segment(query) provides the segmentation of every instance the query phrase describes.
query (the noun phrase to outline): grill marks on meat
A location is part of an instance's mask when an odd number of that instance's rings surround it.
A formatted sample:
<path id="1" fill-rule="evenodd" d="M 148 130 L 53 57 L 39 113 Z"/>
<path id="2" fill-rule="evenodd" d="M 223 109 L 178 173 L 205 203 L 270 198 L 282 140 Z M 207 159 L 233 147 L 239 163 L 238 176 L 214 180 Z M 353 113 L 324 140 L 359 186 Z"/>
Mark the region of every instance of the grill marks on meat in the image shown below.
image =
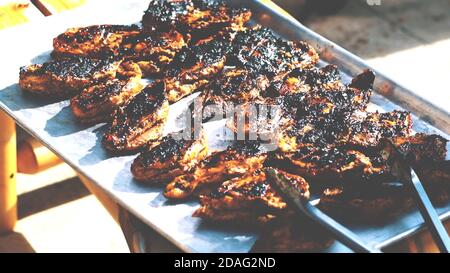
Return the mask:
<path id="1" fill-rule="evenodd" d="M 275 165 L 289 172 L 303 176 L 314 183 L 310 185 L 316 189 L 322 189 L 331 185 L 340 185 L 343 183 L 350 183 L 350 181 L 359 180 L 363 177 L 371 175 L 375 172 L 381 172 L 381 169 L 373 169 L 371 159 L 361 152 L 354 150 L 350 150 L 340 147 L 331 147 L 325 148 L 309 147 L 307 146 L 293 153 L 282 153 L 276 154 L 274 159 Z"/>
<path id="2" fill-rule="evenodd" d="M 111 118 L 111 114 L 120 106 L 124 104 L 141 91 L 144 88 L 140 82 L 142 74 L 138 65 L 132 62 L 123 62 L 117 73 L 117 77 L 102 83 L 95 84 L 85 89 L 78 95 L 71 99 L 71 108 L 74 115 L 83 123 L 93 123 L 107 121 Z"/>
<path id="3" fill-rule="evenodd" d="M 215 76 L 221 71 L 225 63 L 226 57 L 230 49 L 230 39 L 225 35 L 209 41 L 196 45 L 188 47 L 184 47 L 174 58 L 166 72 L 164 80 L 167 87 L 167 95 L 169 102 L 173 103 L 203 87 Z"/>
<path id="4" fill-rule="evenodd" d="M 313 67 L 306 69 L 298 68 L 289 73 L 285 78 L 278 81 L 274 81 L 268 90 L 266 96 L 271 97 L 275 97 L 292 95 L 300 93 L 306 94 L 312 90 L 318 89 L 331 90 L 339 90 L 343 88 L 339 71 L 335 65 L 328 65 L 322 68 Z"/>
<path id="5" fill-rule="evenodd" d="M 137 62 L 145 75 L 152 75 L 161 72 L 172 60 L 175 55 L 181 48 L 187 44 L 183 35 L 176 31 L 162 32 L 147 32 L 135 25 L 128 26 L 116 25 L 94 25 L 89 27 L 79 28 L 72 28 L 61 34 L 54 39 L 54 50 L 52 55 L 59 58 L 62 56 L 78 56 L 100 58 L 106 58 L 112 56 L 118 56 L 126 60 L 131 60 Z"/>
<path id="6" fill-rule="evenodd" d="M 29 65 L 20 69 L 20 75 L 19 84 L 22 89 L 32 94 L 46 97 L 62 99 L 74 96 L 81 92 L 85 88 L 97 82 L 102 82 L 115 77 L 120 64 L 120 62 L 109 58 L 100 60 L 81 57 L 69 58 L 59 60 L 55 60 L 40 64 Z"/>
<path id="7" fill-rule="evenodd" d="M 391 158 L 388 152 L 381 147 L 377 147 L 377 151 L 371 157 L 372 165 L 384 171 L 385 178 L 380 179 L 379 175 L 368 176 L 366 180 L 362 178 L 354 183 L 331 187 L 324 190 L 320 200 L 320 207 L 334 216 L 344 218 L 349 215 L 361 221 L 371 222 L 375 219 L 393 217 L 413 206 L 413 200 L 407 189 L 399 182 L 392 182 L 397 180 L 395 168 L 395 158 Z M 392 139 L 395 147 L 417 166 L 416 170 L 432 201 L 436 204 L 441 204 L 449 200 L 450 181 L 449 168 L 449 160 L 445 160 L 447 140 L 437 135 L 427 135 L 419 133 L 415 135 L 404 137 L 400 136 Z"/>
<path id="8" fill-rule="evenodd" d="M 141 153 L 134 161 L 131 167 L 131 171 L 135 179 L 139 181 L 151 183 L 160 183 L 169 182 L 175 178 L 188 172 L 192 171 L 195 166 L 206 157 L 208 153 L 208 149 L 206 136 L 201 132 L 199 138 L 194 140 L 177 139 L 170 135 L 162 138 L 157 146 L 151 146 Z"/>
<path id="9" fill-rule="evenodd" d="M 226 1 L 196 0 L 194 2 L 195 9 L 180 17 L 178 28 L 181 32 L 190 34 L 194 41 L 207 37 L 213 33 L 219 32 L 225 29 L 240 29 L 244 24 L 250 20 L 251 12 L 245 8 L 233 8 L 227 5 Z"/>
<path id="10" fill-rule="evenodd" d="M 295 68 L 304 68 L 311 67 L 317 63 L 319 57 L 314 49 L 304 42 L 296 42 L 286 41 L 276 37 L 270 29 L 264 28 L 255 28 L 242 31 L 237 33 L 233 43 L 233 49 L 227 62 L 227 65 L 240 67 L 244 67 L 254 73 L 265 75 L 271 80 L 281 78 Z"/>
<path id="11" fill-rule="evenodd" d="M 315 64 L 318 58 L 316 52 L 310 47 L 302 43 L 294 43 L 283 41 L 275 37 L 271 31 L 265 28 L 250 29 L 237 33 L 233 41 L 233 46 L 226 61 L 226 65 L 231 67 L 223 70 L 217 78 L 213 80 L 202 90 L 201 101 L 204 106 L 211 105 L 215 105 L 225 109 L 234 105 L 249 102 L 262 101 L 265 92 L 272 82 L 279 78 L 283 78 L 285 74 L 298 67 L 309 67 Z M 214 115 L 206 106 L 203 114 L 204 120 L 210 119 Z"/>
<path id="12" fill-rule="evenodd" d="M 275 191 L 266 177 L 264 169 L 261 169 L 240 177 L 234 178 L 221 184 L 219 188 L 215 190 L 209 195 L 201 195 L 200 198 L 201 207 L 195 211 L 193 216 L 215 221 L 234 221 L 257 222 L 265 222 L 270 220 L 282 211 L 286 209 L 287 205 Z M 281 171 L 295 187 L 300 189 L 303 195 L 307 198 L 309 197 L 309 185 L 302 177 Z"/>
<path id="13" fill-rule="evenodd" d="M 168 66 L 175 56 L 187 43 L 183 35 L 176 31 L 171 31 L 167 32 L 143 32 L 136 36 L 124 40 L 121 50 L 121 53 L 126 60 L 132 60 L 138 64 L 145 75 L 153 75 L 162 73 L 164 69 Z"/>
<path id="14" fill-rule="evenodd" d="M 187 37 L 191 37 L 194 42 L 205 38 L 215 33 L 228 29 L 240 29 L 242 25 L 249 21 L 252 13 L 247 9 L 243 8 L 233 8 L 227 5 L 226 1 L 217 1 L 201 0 L 193 1 L 187 0 L 177 1 L 178 0 L 168 1 L 152 1 L 144 15 L 142 21 L 144 28 L 148 30 L 155 30 L 164 32 L 171 30 L 177 30 Z"/>
<path id="15" fill-rule="evenodd" d="M 362 122 L 351 124 L 351 135 L 349 141 L 350 145 L 354 145 L 364 147 L 372 147 L 378 145 L 380 139 L 385 138 L 391 139 L 396 138 L 405 137 L 409 136 L 411 134 L 412 122 L 411 114 L 409 112 L 401 111 L 391 111 L 393 112 L 381 113 L 376 112 L 374 113 L 368 113 L 365 117 Z"/>
<path id="16" fill-rule="evenodd" d="M 182 15 L 186 15 L 194 9 L 193 2 L 190 0 L 151 0 L 148 7 L 143 16 L 142 21 L 144 28 L 152 31 L 156 30 L 162 32 L 171 30 L 176 29 L 177 23 Z"/>
<path id="17" fill-rule="evenodd" d="M 338 89 L 330 89 L 322 88 L 324 83 L 320 83 L 317 87 L 314 84 L 312 89 L 306 92 L 293 92 L 294 94 L 285 96 L 281 98 L 281 104 L 286 114 L 286 119 L 280 124 L 281 132 L 278 141 L 280 150 L 284 152 L 291 152 L 296 151 L 304 146 L 326 146 L 332 144 L 342 144 L 348 141 L 351 131 L 350 127 L 354 119 L 354 113 L 364 111 L 369 102 L 372 91 L 371 86 L 374 79 L 372 72 L 366 71 L 361 75 L 371 75 L 367 78 L 369 82 L 362 86 L 366 89 L 361 89 L 354 87 L 353 83 L 358 80 L 361 76 L 356 78 L 351 85 L 345 86 L 338 84 L 334 79 L 332 84 L 324 86 L 341 87 Z"/>
<path id="18" fill-rule="evenodd" d="M 128 26 L 124 25 L 92 25 L 92 26 L 77 28 L 70 28 L 63 33 L 54 38 L 53 43 L 54 50 L 52 55 L 59 58 L 66 56 L 79 56 L 86 57 L 103 58 L 118 55 L 120 52 L 124 41 L 136 37 L 141 33 L 141 29 L 136 25 L 132 25 Z"/>
<path id="19" fill-rule="evenodd" d="M 261 151 L 261 143 L 257 141 L 238 141 L 223 151 L 215 152 L 209 156 L 197 166 L 193 173 L 188 174 L 175 178 L 172 182 L 168 184 L 164 193 L 167 198 L 182 199 L 186 198 L 193 194 L 196 190 L 210 186 L 215 186 L 219 183 L 223 182 L 234 177 L 240 176 L 258 169 L 262 168 L 268 154 Z"/>
<path id="20" fill-rule="evenodd" d="M 147 86 L 143 90 L 124 105 L 118 108 L 113 117 L 111 127 L 105 135 L 103 141 L 105 148 L 111 151 L 116 152 L 135 151 L 141 148 L 149 142 L 158 140 L 161 136 L 168 116 L 169 105 L 165 95 L 165 86 L 163 82 L 158 81 Z"/>

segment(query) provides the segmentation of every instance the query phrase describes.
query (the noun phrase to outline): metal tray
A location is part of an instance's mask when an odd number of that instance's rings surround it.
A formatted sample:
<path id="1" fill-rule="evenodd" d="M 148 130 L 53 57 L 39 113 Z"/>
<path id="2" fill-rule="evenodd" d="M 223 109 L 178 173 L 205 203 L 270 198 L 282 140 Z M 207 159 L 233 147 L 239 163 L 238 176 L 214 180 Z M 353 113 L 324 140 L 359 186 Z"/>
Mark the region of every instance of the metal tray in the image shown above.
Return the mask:
<path id="1" fill-rule="evenodd" d="M 111 157 L 101 146 L 101 139 L 105 128 L 104 123 L 90 127 L 78 124 L 71 113 L 68 101 L 50 103 L 30 98 L 22 94 L 17 84 L 19 67 L 31 63 L 38 63 L 48 60 L 52 47 L 52 38 L 69 27 L 105 23 L 117 23 L 126 24 L 138 22 L 147 5 L 147 1 L 132 0 L 128 1 L 95 1 L 84 8 L 47 18 L 34 23 L 5 30 L 0 33 L 0 76 L 0 107 L 7 113 L 22 127 L 61 157 L 76 170 L 91 180 L 122 206 L 183 251 L 192 252 L 248 252 L 258 237 L 256 231 L 238 229 L 224 226 L 219 228 L 208 225 L 191 215 L 199 205 L 194 201 L 182 203 L 170 203 L 163 197 L 161 188 L 144 186 L 138 184 L 133 181 L 129 168 L 134 156 Z M 357 57 L 308 29 L 279 10 L 260 1 L 232 1 L 233 5 L 242 5 L 252 9 L 254 22 L 270 27 L 281 36 L 290 39 L 301 39 L 310 43 L 319 51 L 323 62 L 332 63 L 339 66 L 347 80 L 352 76 L 370 67 Z M 395 109 L 405 109 L 414 112 L 414 130 L 427 133 L 437 133 L 449 139 L 450 127 L 450 112 L 438 108 L 377 72 L 377 78 L 375 86 L 377 93 L 373 95 L 370 110 L 380 109 L 387 111 Z M 423 221 L 418 211 L 412 211 L 393 220 L 379 225 L 347 225 L 366 241 L 378 246 L 386 246 L 419 231 L 423 225 Z M 166 132 L 176 130 L 176 117 L 186 106 L 188 98 L 171 106 Z M 212 122 L 205 126 L 214 146 L 221 146 L 220 140 L 212 138 L 222 127 L 224 122 Z M 442 219 L 450 218 L 450 204 L 438 209 Z M 339 243 L 335 243 L 328 251 L 349 251 Z"/>

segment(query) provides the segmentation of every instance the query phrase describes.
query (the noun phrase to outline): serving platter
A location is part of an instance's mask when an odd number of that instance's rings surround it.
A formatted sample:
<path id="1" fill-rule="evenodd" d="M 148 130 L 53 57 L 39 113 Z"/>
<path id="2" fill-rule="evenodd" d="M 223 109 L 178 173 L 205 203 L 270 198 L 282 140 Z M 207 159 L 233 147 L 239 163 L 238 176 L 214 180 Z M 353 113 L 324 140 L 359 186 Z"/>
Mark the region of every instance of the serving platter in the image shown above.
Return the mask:
<path id="1" fill-rule="evenodd" d="M 115 157 L 105 151 L 101 145 L 102 136 L 106 129 L 105 124 L 87 126 L 78 124 L 71 112 L 68 101 L 50 102 L 29 97 L 23 94 L 17 84 L 20 67 L 31 63 L 42 63 L 50 58 L 53 37 L 71 27 L 95 24 L 129 24 L 138 22 L 147 6 L 147 1 L 133 0 L 129 1 L 95 1 L 82 8 L 0 32 L 0 108 L 12 117 L 17 123 L 63 159 L 76 170 L 101 188 L 105 193 L 138 218 L 183 251 L 190 252 L 248 252 L 258 237 L 258 232 L 224 226 L 219 227 L 206 224 L 201 219 L 190 217 L 200 205 L 194 201 L 179 203 L 168 202 L 163 196 L 161 188 L 141 185 L 134 182 L 130 172 L 130 165 L 135 156 L 125 156 Z M 353 76 L 370 67 L 359 58 L 308 29 L 276 8 L 261 1 L 230 1 L 234 5 L 246 6 L 253 11 L 253 22 L 270 27 L 279 35 L 285 38 L 295 40 L 306 40 L 318 50 L 323 61 L 319 64 L 332 63 L 338 65 L 347 81 Z M 372 98 L 369 110 L 390 111 L 396 109 L 404 109 L 414 112 L 414 130 L 426 133 L 437 133 L 449 139 L 450 127 L 450 113 L 417 96 L 376 71 L 375 93 Z M 385 246 L 411 235 L 422 228 L 423 221 L 419 213 L 415 210 L 378 225 L 355 225 L 351 223 L 345 223 L 366 241 L 379 247 Z M 204 125 L 212 148 L 219 148 L 225 144 L 221 138 L 224 122 L 216 121 Z M 190 96 L 171 106 L 166 133 L 179 129 L 177 118 L 194 96 Z M 450 203 L 438 209 L 441 219 L 450 218 Z M 345 247 L 335 242 L 327 251 L 349 251 Z"/>

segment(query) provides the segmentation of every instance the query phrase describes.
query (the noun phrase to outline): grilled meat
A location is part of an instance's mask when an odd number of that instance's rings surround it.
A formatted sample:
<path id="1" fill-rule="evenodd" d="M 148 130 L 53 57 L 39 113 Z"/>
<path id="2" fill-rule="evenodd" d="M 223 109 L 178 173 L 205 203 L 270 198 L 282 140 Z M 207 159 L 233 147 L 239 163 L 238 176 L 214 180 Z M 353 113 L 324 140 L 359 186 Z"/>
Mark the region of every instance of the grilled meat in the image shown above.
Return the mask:
<path id="1" fill-rule="evenodd" d="M 381 222 L 386 219 L 393 218 L 401 213 L 406 211 L 412 207 L 413 203 L 412 199 L 408 195 L 405 188 L 400 185 L 393 183 L 386 183 L 373 186 L 365 184 L 363 190 L 363 187 L 339 187 L 326 189 L 320 198 L 319 208 L 328 214 L 337 218 L 350 220 L 354 222 L 377 223 Z"/>
<path id="2" fill-rule="evenodd" d="M 392 142 L 398 149 L 414 167 L 425 188 L 429 193 L 431 199 L 437 203 L 442 204 L 443 201 L 448 201 L 450 194 L 450 157 L 448 154 L 447 146 L 449 145 L 448 140 L 438 135 L 428 135 L 420 133 L 413 136 L 395 138 Z M 381 144 L 381 148 L 380 154 L 387 160 L 386 164 L 391 166 L 392 171 L 396 176 L 397 170 L 396 157 Z"/>
<path id="3" fill-rule="evenodd" d="M 352 124 L 357 123 L 358 119 L 353 114 L 358 111 L 365 109 L 370 97 L 370 91 L 362 91 L 354 88 L 341 91 L 320 91 L 316 93 L 307 95 L 304 99 L 297 103 L 296 116 L 294 117 L 287 112 L 285 119 L 280 122 L 280 133 L 278 141 L 278 145 L 281 150 L 285 152 L 290 152 L 295 151 L 304 146 L 315 146 L 342 145 L 347 143 L 352 133 Z"/>
<path id="4" fill-rule="evenodd" d="M 193 2 L 190 0 L 151 0 L 147 9 L 144 14 L 142 19 L 142 23 L 145 29 L 149 31 L 154 31 L 156 30 L 162 32 L 173 30 L 177 29 L 177 23 L 182 15 L 186 15 L 194 10 Z"/>
<path id="5" fill-rule="evenodd" d="M 202 106 L 202 120 L 206 121 L 212 118 L 216 113 L 216 108 L 218 107 L 222 110 L 221 115 L 225 114 L 227 110 L 233 109 L 236 105 L 247 102 L 253 102 L 261 100 L 260 93 L 268 87 L 270 83 L 268 78 L 263 75 L 258 75 L 253 73 L 246 69 L 240 68 L 235 68 L 233 69 L 227 69 L 217 78 L 205 87 L 201 95 L 198 99 Z M 212 107 L 207 107 L 211 105 Z"/>
<path id="6" fill-rule="evenodd" d="M 187 140 L 183 139 L 177 139 L 170 135 L 162 138 L 159 145 L 150 147 L 141 153 L 134 161 L 131 167 L 131 171 L 135 179 L 142 182 L 161 183 L 168 182 L 179 176 L 189 172 L 201 161 L 208 155 L 208 149 L 206 137 L 202 132 L 200 135 L 198 139 Z"/>
<path id="7" fill-rule="evenodd" d="M 346 184 L 355 179 L 366 179 L 370 177 L 377 178 L 383 181 L 393 177 L 389 175 L 389 168 L 376 152 L 378 143 L 381 138 L 402 138 L 409 135 L 411 130 L 410 113 L 394 111 L 386 113 L 371 113 L 358 124 L 359 120 L 350 119 L 346 124 L 343 120 L 331 119 L 329 123 L 323 123 L 315 119 L 300 119 L 288 132 L 282 132 L 278 142 L 281 152 L 277 154 L 276 158 L 281 160 L 280 164 L 289 168 L 292 172 L 322 181 L 340 181 L 347 180 Z"/>
<path id="8" fill-rule="evenodd" d="M 304 42 L 296 42 L 286 41 L 276 37 L 270 29 L 264 28 L 254 28 L 243 31 L 237 33 L 233 42 L 233 48 L 227 61 L 227 65 L 239 67 L 244 67 L 254 73 L 267 76 L 271 81 L 281 79 L 292 70 L 296 68 L 304 68 L 311 67 L 317 63 L 319 57 L 314 49 Z"/>
<path id="9" fill-rule="evenodd" d="M 167 89 L 167 95 L 169 102 L 173 103 L 194 92 L 208 83 L 210 79 L 217 75 L 223 68 L 227 55 L 230 49 L 230 38 L 226 35 L 198 45 L 183 48 L 176 56 L 165 73 L 165 81 Z"/>
<path id="10" fill-rule="evenodd" d="M 219 188 L 208 195 L 201 195 L 200 198 L 201 207 L 194 212 L 194 216 L 214 221 L 226 221 L 265 222 L 273 218 L 282 211 L 286 209 L 287 205 L 270 185 L 263 168 L 254 172 L 241 177 L 237 177 L 223 183 Z M 301 190 L 302 194 L 307 198 L 309 197 L 309 185 L 302 177 L 290 174 L 280 171 L 288 178 L 290 182 Z"/>
<path id="11" fill-rule="evenodd" d="M 183 33 L 189 34 L 192 37 L 193 41 L 197 41 L 206 37 L 207 37 L 213 33 L 219 32 L 225 29 L 240 29 L 244 24 L 250 20 L 251 12 L 245 8 L 233 8 L 227 5 L 226 1 L 197 0 L 193 0 L 195 8 L 190 12 L 179 17 L 178 25 L 178 29 Z"/>
<path id="12" fill-rule="evenodd" d="M 362 122 L 354 122 L 350 125 L 351 135 L 349 139 L 349 144 L 353 146 L 359 146 L 367 148 L 377 146 L 381 138 L 387 138 L 391 139 L 396 138 L 399 142 L 403 138 L 410 136 L 412 125 L 411 113 L 404 111 L 391 111 L 393 112 L 381 113 L 376 112 L 372 113 L 368 113 L 363 119 Z"/>
<path id="13" fill-rule="evenodd" d="M 194 42 L 204 38 L 214 33 L 220 32 L 224 29 L 240 29 L 246 22 L 250 20 L 251 12 L 244 8 L 232 8 L 224 1 L 197 0 L 193 1 L 189 0 L 170 0 L 168 1 L 151 1 L 151 2 L 143 17 L 142 22 L 145 29 L 150 30 L 157 30 L 162 32 L 172 30 L 177 30 L 187 37 L 192 37 Z"/>
<path id="14" fill-rule="evenodd" d="M 394 139 L 394 145 L 396 145 L 401 153 L 402 153 L 413 162 L 420 165 L 428 163 L 444 161 L 446 159 L 447 151 L 446 147 L 448 140 L 438 135 L 427 135 L 422 133 L 418 133 L 413 136 L 399 136 Z"/>
<path id="15" fill-rule="evenodd" d="M 132 62 L 123 62 L 117 73 L 117 77 L 113 79 L 93 85 L 85 89 L 78 95 L 71 99 L 71 108 L 75 116 L 83 123 L 91 123 L 107 121 L 111 118 L 111 114 L 120 106 L 124 104 L 141 91 L 143 87 L 140 82 L 141 78 L 141 71 L 138 65 Z"/>
<path id="16" fill-rule="evenodd" d="M 70 58 L 60 60 L 55 60 L 40 64 L 29 65 L 20 69 L 20 75 L 19 84 L 22 89 L 32 94 L 54 98 L 62 99 L 77 95 L 82 90 L 96 82 L 100 82 L 112 79 L 116 76 L 117 69 L 119 68 L 120 62 L 112 59 L 107 59 L 99 60 L 80 57 Z"/>
<path id="17" fill-rule="evenodd" d="M 364 177 L 358 177 L 359 181 L 354 181 L 350 184 L 332 187 L 324 190 L 320 200 L 320 207 L 335 217 L 346 218 L 350 215 L 353 221 L 371 222 L 393 217 L 410 208 L 413 204 L 413 199 L 407 187 L 398 182 L 395 163 L 397 159 L 391 157 L 389 152 L 382 147 L 377 147 L 379 155 L 371 156 L 372 165 L 384 171 L 385 178 L 381 179 L 375 175 Z M 416 165 L 416 170 L 431 200 L 437 205 L 448 201 L 450 194 L 450 173 L 446 170 L 450 170 L 450 160 L 446 159 L 447 150 L 446 146 L 447 140 L 437 135 L 425 135 L 420 133 L 413 136 L 404 137 L 400 136 L 392 140 L 399 150 Z"/>
<path id="18" fill-rule="evenodd" d="M 77 28 L 71 28 L 54 38 L 53 43 L 54 50 L 52 54 L 54 57 L 75 56 L 102 58 L 117 55 L 120 53 L 122 46 L 124 40 L 128 40 L 136 37 L 141 33 L 141 29 L 136 25 L 92 25 L 92 26 Z"/>
<path id="19" fill-rule="evenodd" d="M 172 182 L 167 185 L 164 195 L 169 198 L 180 199 L 186 198 L 199 188 L 205 188 L 205 186 L 217 185 L 217 184 L 238 176 L 241 176 L 245 174 L 261 168 L 267 156 L 260 148 L 260 142 L 256 141 L 238 141 L 223 151 L 215 152 L 200 163 L 192 173 L 177 177 Z"/>
<path id="20" fill-rule="evenodd" d="M 205 121 L 211 118 L 214 113 L 208 111 L 207 105 L 215 105 L 224 109 L 247 102 L 261 101 L 265 91 L 270 86 L 271 82 L 279 78 L 283 78 L 285 74 L 298 67 L 308 67 L 313 65 L 317 60 L 317 55 L 313 49 L 301 42 L 297 43 L 286 42 L 275 37 L 271 31 L 265 28 L 256 28 L 238 32 L 234 37 L 232 50 L 227 59 L 226 64 L 234 67 L 225 70 L 215 79 L 208 84 L 204 89 L 201 97 L 201 101 L 205 109 L 202 115 Z"/>
<path id="21" fill-rule="evenodd" d="M 183 36 L 178 31 L 170 31 L 168 32 L 149 32 L 151 33 L 143 32 L 138 35 L 124 39 L 120 52 L 126 60 L 131 60 L 137 63 L 145 75 L 151 75 L 164 72 L 163 71 L 173 59 L 174 57 L 187 43 Z"/>
<path id="22" fill-rule="evenodd" d="M 292 116 L 293 112 L 292 109 L 297 107 L 301 104 L 307 93 L 313 89 L 326 90 L 342 90 L 344 87 L 340 81 L 341 79 L 336 66 L 330 65 L 323 68 L 295 69 L 282 80 L 273 82 L 264 92 L 255 92 L 258 96 L 258 102 L 249 102 L 242 105 L 233 117 L 226 125 L 236 133 L 248 135 L 251 133 L 257 137 L 267 140 L 278 136 L 278 131 L 289 125 L 288 123 L 293 123 Z M 215 90 L 218 88 L 211 88 Z M 243 90 L 241 88 L 236 90 Z"/>
<path id="23" fill-rule="evenodd" d="M 273 82 L 266 92 L 265 97 L 275 97 L 291 95 L 299 93 L 305 94 L 313 90 L 340 90 L 344 87 L 342 83 L 340 74 L 336 66 L 332 65 L 328 65 L 322 68 L 313 67 L 305 69 L 299 68 L 293 70 L 283 79 Z"/>
<path id="24" fill-rule="evenodd" d="M 283 121 L 283 112 L 279 105 L 270 100 L 266 99 L 261 102 L 251 102 L 245 103 L 236 107 L 232 117 L 227 120 L 226 126 L 234 132 L 238 140 L 242 140 L 246 139 L 253 140 L 258 139 L 265 142 L 273 142 L 276 146 L 280 132 L 279 131 L 281 119 Z"/>
<path id="25" fill-rule="evenodd" d="M 103 58 L 111 56 L 120 56 L 127 60 L 131 60 L 137 62 L 145 75 L 150 75 L 161 72 L 173 58 L 180 49 L 188 43 L 178 31 L 158 32 L 153 31 L 149 32 L 144 31 L 139 27 L 135 25 L 128 26 L 124 25 L 94 25 L 89 27 L 79 28 L 72 28 L 54 38 L 54 50 L 52 55 L 59 58 L 66 56 L 78 56 L 99 58 Z"/>
<path id="26" fill-rule="evenodd" d="M 356 180 L 358 181 L 362 178 L 384 173 L 386 169 L 374 167 L 370 157 L 356 150 L 350 150 L 340 147 L 320 147 L 306 146 L 301 149 L 292 153 L 277 153 L 273 159 L 274 165 L 289 172 L 303 176 L 313 183 L 311 184 L 312 188 L 321 190 L 327 187 L 336 185 L 349 184 Z"/>
<path id="27" fill-rule="evenodd" d="M 144 88 L 140 93 L 135 96 L 124 105 L 118 108 L 114 114 L 111 126 L 104 136 L 103 143 L 106 149 L 116 152 L 135 151 L 141 148 L 150 141 L 156 141 L 161 137 L 168 115 L 169 105 L 165 95 L 165 87 L 163 82 L 157 81 Z"/>

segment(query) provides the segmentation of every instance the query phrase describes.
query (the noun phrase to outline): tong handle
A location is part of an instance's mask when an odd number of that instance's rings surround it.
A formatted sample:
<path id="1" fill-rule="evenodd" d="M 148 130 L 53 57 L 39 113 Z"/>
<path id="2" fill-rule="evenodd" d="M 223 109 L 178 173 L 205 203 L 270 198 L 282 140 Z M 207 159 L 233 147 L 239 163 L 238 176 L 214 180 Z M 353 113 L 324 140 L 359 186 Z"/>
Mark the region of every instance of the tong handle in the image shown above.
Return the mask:
<path id="1" fill-rule="evenodd" d="M 446 253 L 450 253 L 450 240 L 447 232 L 430 200 L 423 186 L 415 172 L 412 167 L 410 168 L 411 174 L 411 185 L 414 189 L 413 193 L 416 195 L 416 199 L 418 202 L 418 206 L 422 216 L 429 229 L 432 236 L 436 244 L 441 252 Z"/>

